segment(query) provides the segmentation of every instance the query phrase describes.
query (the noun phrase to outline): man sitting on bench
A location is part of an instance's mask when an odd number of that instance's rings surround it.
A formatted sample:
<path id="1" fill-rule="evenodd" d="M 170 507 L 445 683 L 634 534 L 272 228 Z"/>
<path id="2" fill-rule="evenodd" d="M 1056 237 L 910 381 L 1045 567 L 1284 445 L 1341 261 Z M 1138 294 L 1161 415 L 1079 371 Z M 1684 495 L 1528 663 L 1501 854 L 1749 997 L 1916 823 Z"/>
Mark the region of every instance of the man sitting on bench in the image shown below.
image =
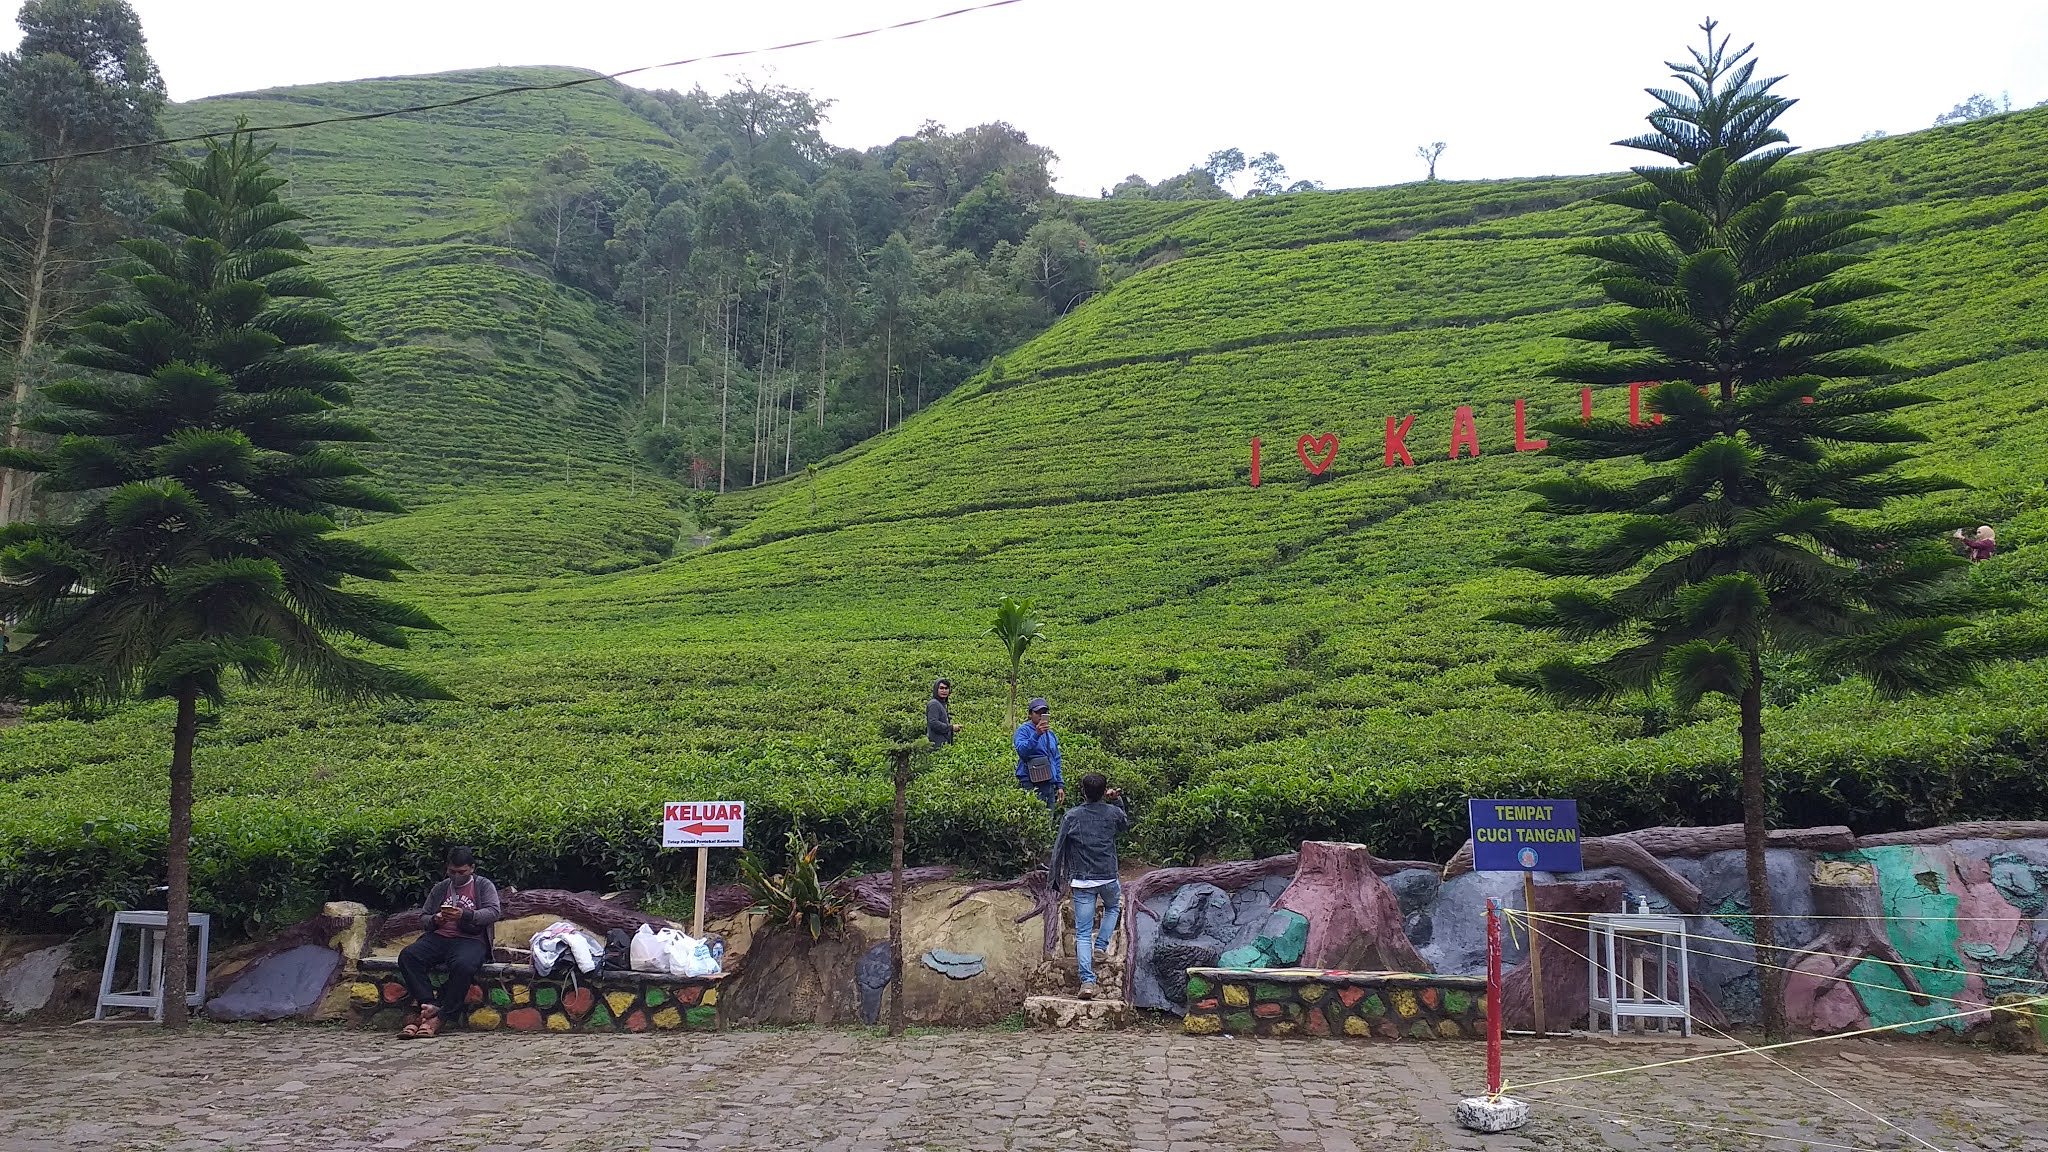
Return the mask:
<path id="1" fill-rule="evenodd" d="M 471 848 L 454 846 L 447 852 L 445 878 L 430 889 L 420 919 L 422 936 L 400 952 L 397 962 L 415 1009 L 400 1033 L 401 1038 L 433 1037 L 447 1020 L 463 1008 L 476 973 L 493 955 L 493 925 L 501 916 L 500 897 L 492 881 L 476 874 Z M 447 977 L 437 996 L 431 982 L 431 971 L 445 965 Z"/>

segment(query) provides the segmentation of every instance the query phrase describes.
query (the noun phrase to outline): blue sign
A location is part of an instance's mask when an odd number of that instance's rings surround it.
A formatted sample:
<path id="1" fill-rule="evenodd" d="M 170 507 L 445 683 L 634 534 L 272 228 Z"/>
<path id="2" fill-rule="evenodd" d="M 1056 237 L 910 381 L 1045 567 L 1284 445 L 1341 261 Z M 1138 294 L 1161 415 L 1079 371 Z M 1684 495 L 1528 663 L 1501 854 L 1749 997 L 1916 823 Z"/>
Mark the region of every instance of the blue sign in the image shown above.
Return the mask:
<path id="1" fill-rule="evenodd" d="M 1576 806 L 1573 800 L 1521 799 L 1517 800 L 1470 799 L 1468 810 L 1476 871 L 1540 871 L 1566 874 L 1583 870 Z"/>

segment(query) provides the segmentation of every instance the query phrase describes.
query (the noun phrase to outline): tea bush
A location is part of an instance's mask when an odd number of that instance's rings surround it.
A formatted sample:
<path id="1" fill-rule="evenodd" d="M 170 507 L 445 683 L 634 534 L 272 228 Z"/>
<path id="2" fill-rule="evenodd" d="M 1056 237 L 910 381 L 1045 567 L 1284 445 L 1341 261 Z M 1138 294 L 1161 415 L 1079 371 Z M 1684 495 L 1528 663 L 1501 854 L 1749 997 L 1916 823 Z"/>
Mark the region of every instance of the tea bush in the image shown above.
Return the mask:
<path id="1" fill-rule="evenodd" d="M 445 844 L 474 843 L 489 874 L 516 885 L 674 886 L 682 865 L 656 846 L 661 801 L 746 799 L 753 844 L 777 846 L 794 823 L 826 844 L 828 871 L 886 863 L 891 792 L 880 732 L 888 719 L 916 715 L 934 677 L 951 677 L 962 735 L 912 787 L 909 860 L 1013 875 L 1049 847 L 1051 822 L 1012 779 L 1000 648 L 981 634 L 1001 594 L 1030 595 L 1049 621 L 1022 688 L 1051 699 L 1071 774 L 1100 769 L 1126 788 L 1139 818 L 1133 853 L 1164 863 L 1284 849 L 1305 836 L 1361 839 L 1385 855 L 1442 858 L 1462 839 L 1465 797 L 1502 791 L 1576 795 L 1589 831 L 1735 819 L 1734 731 L 1724 712 L 1674 716 L 1649 701 L 1562 712 L 1496 682 L 1496 669 L 1541 658 L 1550 642 L 1482 619 L 1528 587 L 1492 557 L 1564 529 L 1522 517 L 1525 483 L 1562 463 L 1512 449 L 1512 400 L 1525 397 L 1532 420 L 1575 416 L 1579 398 L 1535 373 L 1568 346 L 1551 334 L 1591 299 L 1560 239 L 1616 226 L 1611 212 L 1585 201 L 1615 176 L 1432 185 L 1201 206 L 1079 202 L 1073 207 L 1126 257 L 1170 241 L 1182 257 L 1130 275 L 980 381 L 832 461 L 805 479 L 719 498 L 732 531 L 692 549 L 668 494 L 645 492 L 609 457 L 604 420 L 569 387 L 625 387 L 603 368 L 624 338 L 596 304 L 564 310 L 548 357 L 520 361 L 522 272 L 507 264 L 412 299 L 387 289 L 394 260 L 439 276 L 435 244 L 489 246 L 457 224 L 484 193 L 471 172 L 436 175 L 445 219 L 365 203 L 370 177 L 300 156 L 293 178 L 324 189 L 337 238 L 362 247 L 321 254 L 373 351 L 364 394 L 373 419 L 421 431 L 381 460 L 424 506 L 354 531 L 416 561 L 402 591 L 449 627 L 402 657 L 460 695 L 455 703 L 348 710 L 314 706 L 283 685 L 242 691 L 200 738 L 195 855 L 198 906 L 245 928 L 280 921 L 332 896 L 391 906 L 417 899 Z M 1823 198 L 1879 213 L 1874 272 L 1909 287 L 1873 307 L 1923 328 L 1893 350 L 1937 401 L 1911 415 L 1930 440 L 1922 463 L 1976 486 L 1919 501 L 1916 513 L 1999 527 L 1999 553 L 1971 578 L 2045 597 L 2048 533 L 2048 336 L 2048 110 L 1855 145 L 1818 155 Z M 1791 683 L 1765 718 L 1776 820 L 1880 830 L 1970 817 L 2043 817 L 2048 667 L 2024 665 L 1949 697 L 1885 704 L 1856 684 Z M 50 928 L 147 900 L 161 859 L 169 715 L 158 704 L 86 718 L 37 709 L 0 736 L 0 923 Z M 1337 461 L 1313 484 L 1293 454 L 1297 435 L 1340 435 Z M 1483 455 L 1451 462 L 1446 450 L 1455 406 L 1475 408 Z M 1414 468 L 1382 468 L 1384 419 L 1407 414 Z M 365 238 L 390 222 L 432 241 L 417 251 L 374 249 Z M 1248 486 L 1251 437 L 1264 441 L 1262 486 Z M 1602 414 L 1626 410 L 1619 388 L 1599 391 Z"/>

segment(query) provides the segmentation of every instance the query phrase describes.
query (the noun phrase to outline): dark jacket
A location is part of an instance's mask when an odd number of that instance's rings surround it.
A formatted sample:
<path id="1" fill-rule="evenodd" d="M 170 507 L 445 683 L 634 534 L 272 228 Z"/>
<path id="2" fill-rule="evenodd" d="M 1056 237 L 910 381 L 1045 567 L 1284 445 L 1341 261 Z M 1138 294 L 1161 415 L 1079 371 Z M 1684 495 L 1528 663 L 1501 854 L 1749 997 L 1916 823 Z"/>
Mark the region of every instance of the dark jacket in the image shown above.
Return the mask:
<path id="1" fill-rule="evenodd" d="M 480 875 L 473 875 L 476 908 L 464 912 L 457 927 L 466 934 L 481 935 L 487 950 L 487 963 L 489 958 L 489 950 L 495 947 L 493 926 L 501 917 L 502 911 L 499 893 L 492 881 Z M 436 915 L 449 892 L 450 881 L 444 877 L 430 889 L 420 917 L 421 931 L 430 933 L 436 930 Z"/>
<path id="2" fill-rule="evenodd" d="M 1017 756 L 1015 775 L 1018 784 L 1029 785 L 1028 761 L 1043 755 L 1049 760 L 1051 771 L 1051 784 L 1062 787 L 1061 756 L 1056 733 L 1049 729 L 1041 735 L 1029 721 L 1019 727 L 1013 737 L 1013 746 Z"/>
<path id="3" fill-rule="evenodd" d="M 1055 891 L 1067 880 L 1114 879 L 1118 877 L 1117 834 L 1130 829 L 1131 823 L 1122 804 L 1098 801 L 1083 804 L 1069 810 L 1062 819 L 1049 866 L 1049 880 Z"/>
<path id="4" fill-rule="evenodd" d="M 926 706 L 927 738 L 936 747 L 942 747 L 952 742 L 955 738 L 947 702 L 937 696 L 938 687 L 936 683 L 933 688 L 933 693 Z"/>

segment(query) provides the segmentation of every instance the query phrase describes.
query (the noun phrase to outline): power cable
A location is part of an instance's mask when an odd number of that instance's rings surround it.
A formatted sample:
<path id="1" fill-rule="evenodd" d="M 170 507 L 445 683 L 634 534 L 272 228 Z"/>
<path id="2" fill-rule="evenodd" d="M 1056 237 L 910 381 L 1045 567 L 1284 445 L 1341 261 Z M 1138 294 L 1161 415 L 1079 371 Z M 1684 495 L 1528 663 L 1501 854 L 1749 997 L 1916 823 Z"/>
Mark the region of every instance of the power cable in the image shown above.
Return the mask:
<path id="1" fill-rule="evenodd" d="M 715 53 L 546 84 L 516 85 L 463 97 L 394 109 L 243 128 L 230 128 L 136 143 L 2 162 L 0 170 L 208 140 L 237 131 L 252 133 L 281 132 L 334 124 L 359 122 L 451 108 L 514 94 L 560 90 L 683 65 L 768 54 L 808 46 L 856 39 L 1020 3 L 1023 0 L 989 0 L 985 2 L 933 15 L 837 35 L 811 38 L 767 47 Z"/>

